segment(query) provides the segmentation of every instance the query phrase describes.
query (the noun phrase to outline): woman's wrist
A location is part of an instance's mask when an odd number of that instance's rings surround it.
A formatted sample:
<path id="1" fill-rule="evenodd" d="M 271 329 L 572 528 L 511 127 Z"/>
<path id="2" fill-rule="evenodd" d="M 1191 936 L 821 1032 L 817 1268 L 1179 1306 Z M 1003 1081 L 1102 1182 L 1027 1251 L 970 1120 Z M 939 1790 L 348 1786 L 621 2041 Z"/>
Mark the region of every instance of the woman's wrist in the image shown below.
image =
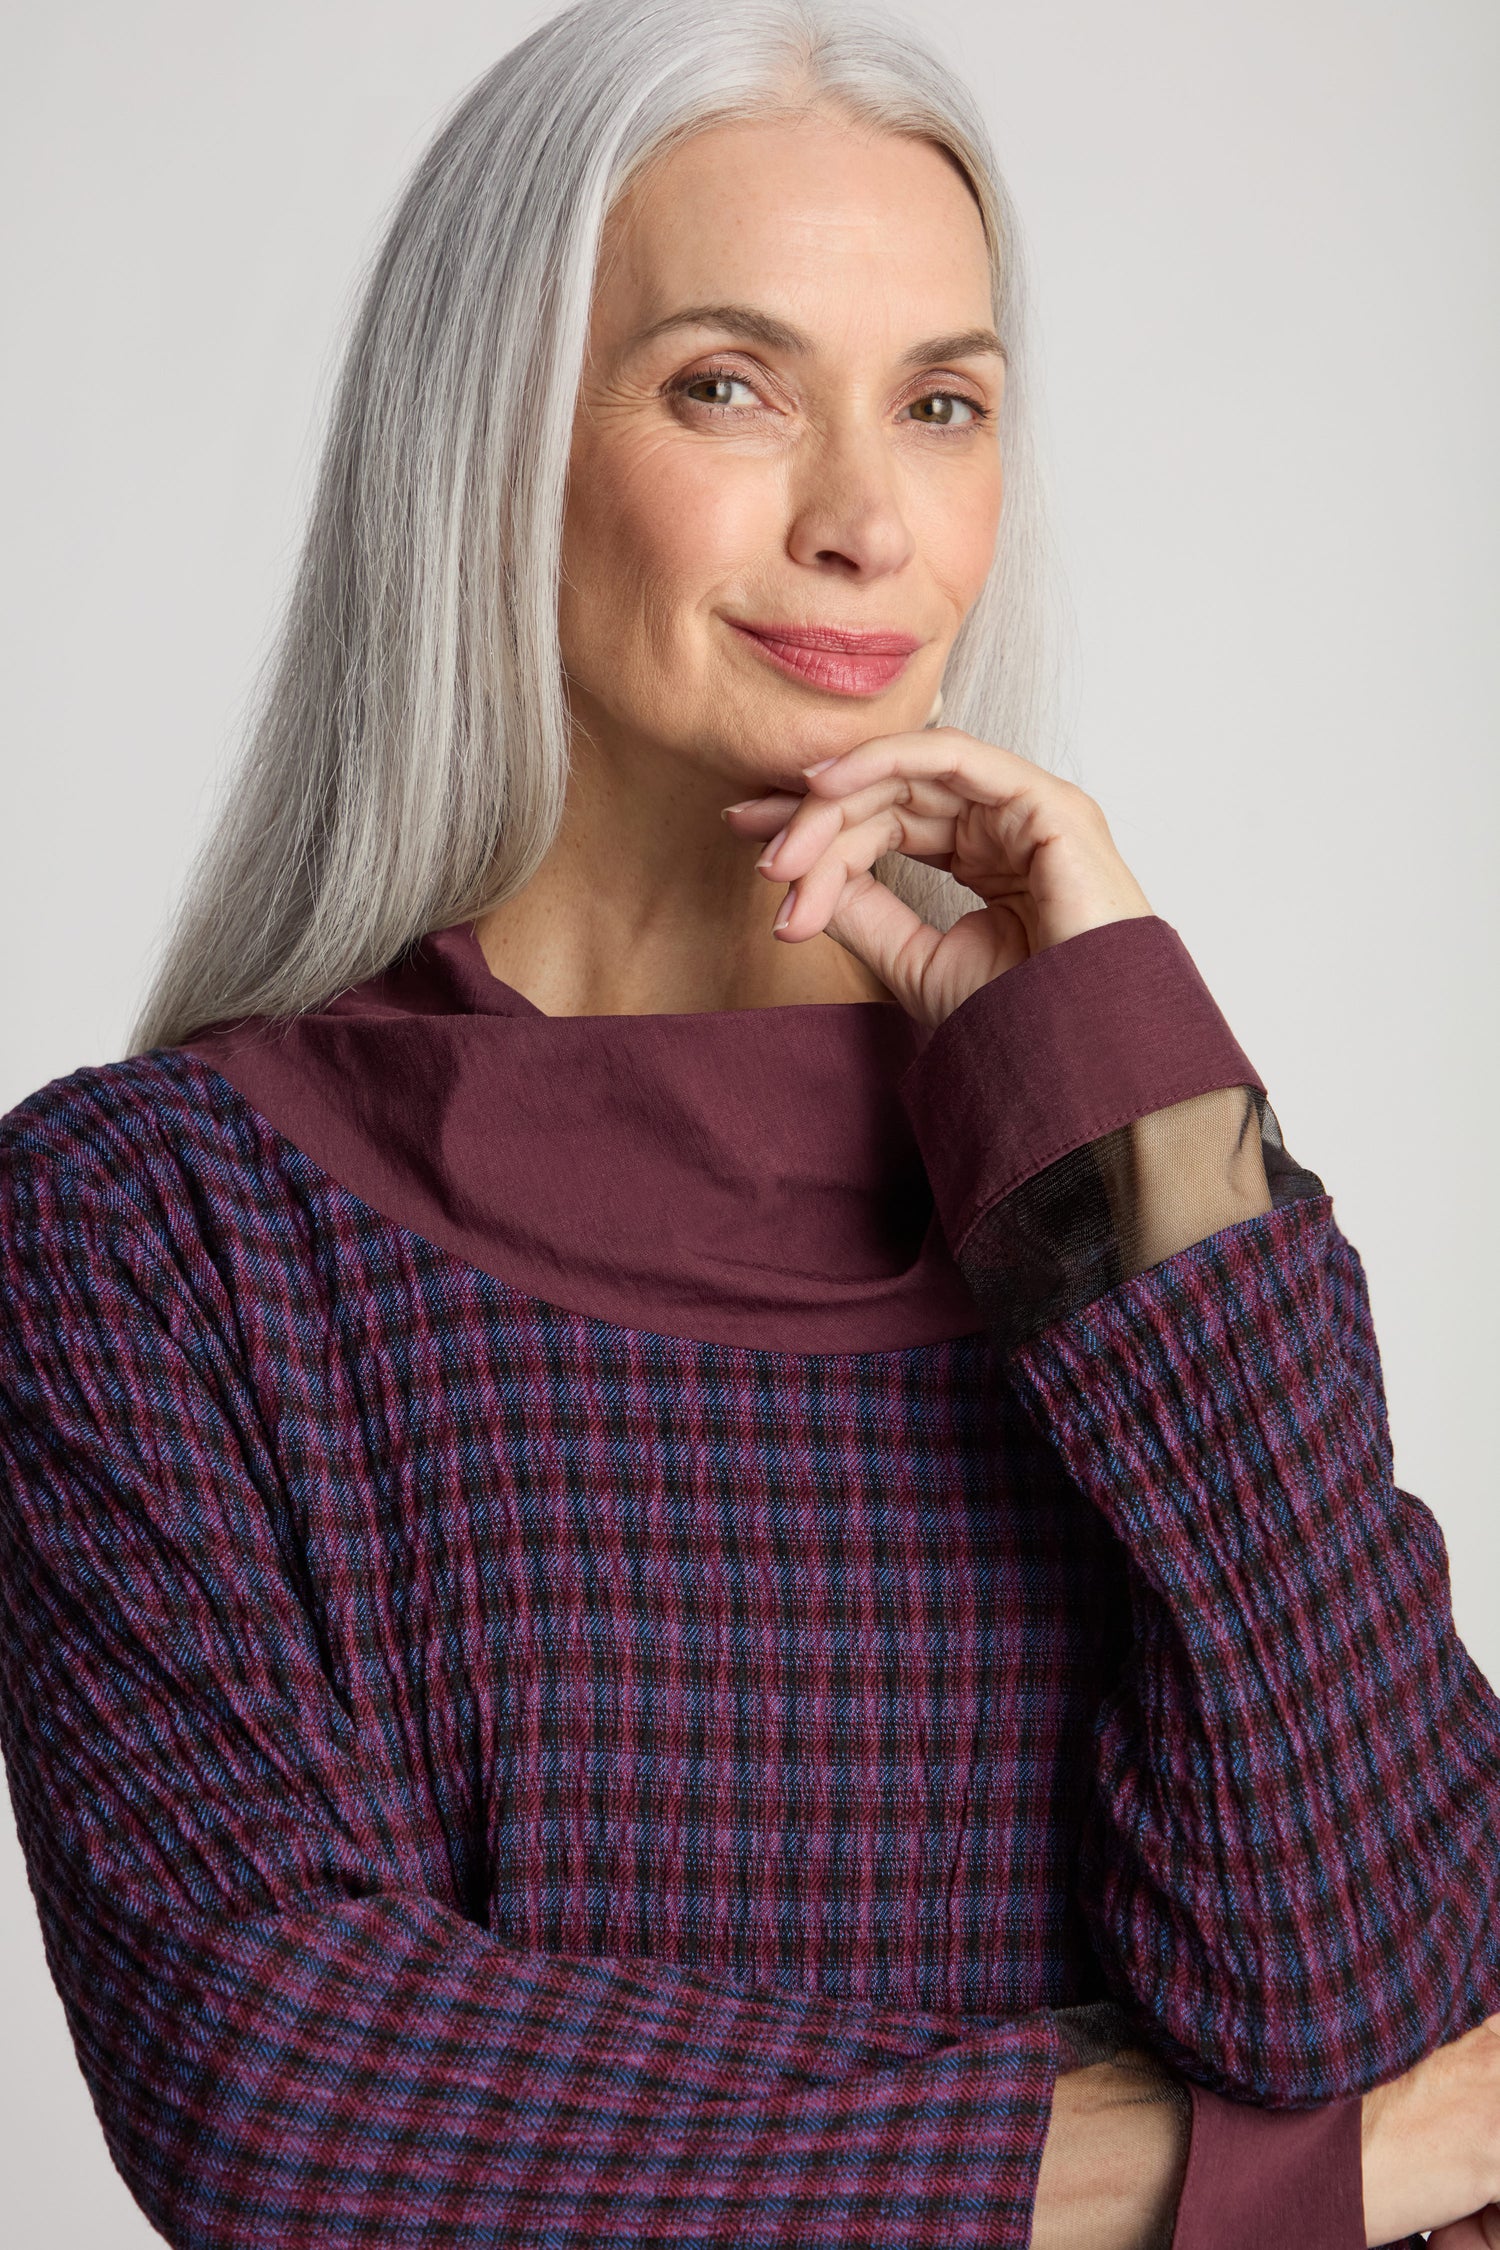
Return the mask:
<path id="1" fill-rule="evenodd" d="M 1126 1163 L 1112 1184 L 1131 1208 L 1134 1146 L 1158 1188 L 1173 1153 L 1153 1145 L 1149 1127 L 1138 1144 L 1121 1130 L 1176 1109 L 1196 1120 L 1185 1105 L 1205 1091 L 1218 1095 L 1232 1121 L 1221 1132 L 1191 1135 L 1195 1146 L 1208 1146 L 1221 1184 L 1247 1095 L 1262 1085 L 1178 934 L 1155 917 L 1121 920 L 1046 950 L 983 987 L 930 1037 L 900 1081 L 901 1096 L 918 1139 L 949 1239 L 957 1248 L 987 1209 L 1076 1149 L 1119 1147 Z"/>
<path id="2" fill-rule="evenodd" d="M 1185 2085 L 1142 2051 L 1131 2049 L 1108 2061 L 1061 2073 L 1056 2080 L 1048 2134 L 1037 2185 L 1031 2237 L 1032 2250 L 1169 2250 L 1189 2148 L 1192 2105 Z"/>
<path id="3" fill-rule="evenodd" d="M 1405 2074 L 1366 2093 L 1362 2100 L 1361 2131 L 1367 2246 L 1386 2244 L 1475 2215 L 1500 2201 L 1500 2017 L 1499 2013 L 1427 2056 Z M 1500 2239 L 1500 2224 L 1490 2238 Z"/>

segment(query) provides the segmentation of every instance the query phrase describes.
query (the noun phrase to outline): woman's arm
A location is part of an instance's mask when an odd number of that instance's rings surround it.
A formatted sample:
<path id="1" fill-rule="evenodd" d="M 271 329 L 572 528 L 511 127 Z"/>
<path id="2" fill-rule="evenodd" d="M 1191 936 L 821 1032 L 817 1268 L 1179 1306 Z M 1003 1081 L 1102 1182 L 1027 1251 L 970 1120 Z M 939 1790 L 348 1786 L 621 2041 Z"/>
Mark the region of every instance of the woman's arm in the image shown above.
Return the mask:
<path id="1" fill-rule="evenodd" d="M 1095 2006 L 1057 2012 L 1075 2066 L 1057 2079 L 1039 2181 L 1031 2250 L 1170 2250 L 1189 2153 L 1193 2108 L 1187 2084 L 1132 2042 L 1117 2009 Z M 1069 2036 L 1070 2020 L 1087 2028 Z"/>
<path id="2" fill-rule="evenodd" d="M 1384 1396 L 1363 1274 L 1319 1181 L 1287 1156 L 1268 1105 L 1174 933 L 1154 916 L 1105 925 L 1045 950 L 980 988 L 940 1025 L 902 1084 L 955 1253 L 1006 1352 L 1009 1377 L 1070 1475 L 1119 1536 L 1134 1609 L 1135 1645 L 1099 1716 L 1096 1768 L 1079 1893 L 1110 1981 L 1130 2007 L 1144 2044 L 1218 2096 L 1277 2108 L 1330 2104 L 1390 2079 L 1500 2006 L 1500 1705 L 1454 1632 L 1442 1533 L 1427 1508 L 1394 1485 Z M 1183 1243 L 1184 1219 L 1217 1231 Z"/>
<path id="3" fill-rule="evenodd" d="M 1183 2104 L 1104 2114 L 1103 2086 L 1049 2010 L 1007 2019 L 918 2014 L 781 1988 L 752 1988 L 659 1959 L 561 1956 L 501 1944 L 464 1909 L 462 1848 L 354 1716 L 327 1591 L 313 1579 L 268 1404 L 244 1378 L 233 1310 L 205 1245 L 153 1224 L 149 1184 L 96 1179 L 9 1131 L 0 1135 L 0 1703 L 11 1792 L 51 1968 L 113 2159 L 150 2220 L 172 2244 L 315 2250 L 358 2244 L 595 2244 L 1040 2245 L 1079 2250 L 1159 2250 L 1186 2148 Z"/>
<path id="4" fill-rule="evenodd" d="M 1341 2111 L 1343 2226 L 1359 2225 L 1361 2179 L 1351 2093 L 1378 2085 L 1493 2008 L 1500 1957 L 1500 1706 L 1453 1632 L 1442 1535 L 1427 1509 L 1394 1486 L 1377 1356 L 1355 1260 L 1319 1181 L 1289 1158 L 1262 1087 L 1176 937 L 1153 913 L 1092 798 L 1013 751 L 943 728 L 874 738 L 805 770 L 806 793 L 755 799 L 725 814 L 741 834 L 776 838 L 756 865 L 788 892 L 774 928 L 790 944 L 826 930 L 858 955 L 933 1035 L 902 1084 L 946 1229 L 1026 1411 L 1121 1544 L 1136 1641 L 1103 1708 L 1081 1895 L 1108 1976 L 1153 2043 L 1195 2081 L 1195 2127 L 1235 2115 L 1221 2096 Z M 872 872 L 893 851 L 948 869 L 980 902 L 943 930 L 929 925 Z M 1195 2170 L 1182 2198 L 1189 2240 Z"/>

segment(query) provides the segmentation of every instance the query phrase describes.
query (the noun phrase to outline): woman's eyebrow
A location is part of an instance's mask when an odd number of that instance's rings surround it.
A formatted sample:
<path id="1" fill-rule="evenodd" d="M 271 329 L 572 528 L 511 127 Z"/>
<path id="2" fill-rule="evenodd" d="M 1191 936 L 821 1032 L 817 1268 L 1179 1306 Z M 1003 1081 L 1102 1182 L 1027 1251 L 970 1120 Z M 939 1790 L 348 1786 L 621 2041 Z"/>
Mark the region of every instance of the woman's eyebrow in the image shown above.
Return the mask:
<path id="1" fill-rule="evenodd" d="M 899 365 L 910 368 L 967 357 L 985 355 L 998 356 L 1003 363 L 1007 356 L 998 335 L 991 328 L 977 327 L 932 338 L 911 347 L 900 355 Z"/>
<path id="2" fill-rule="evenodd" d="M 627 349 L 632 350 L 678 328 L 709 327 L 725 329 L 775 349 L 795 354 L 813 350 L 813 340 L 799 329 L 750 305 L 728 303 L 691 306 L 665 316 L 633 336 Z"/>
<path id="3" fill-rule="evenodd" d="M 666 315 L 635 335 L 625 349 L 630 353 L 662 335 L 683 328 L 707 327 L 722 329 L 788 354 L 805 355 L 815 350 L 815 340 L 805 332 L 751 305 L 732 303 L 696 305 Z M 905 369 L 974 355 L 994 355 L 1005 361 L 1005 350 L 993 328 L 977 327 L 933 337 L 910 347 L 900 355 L 898 364 Z"/>

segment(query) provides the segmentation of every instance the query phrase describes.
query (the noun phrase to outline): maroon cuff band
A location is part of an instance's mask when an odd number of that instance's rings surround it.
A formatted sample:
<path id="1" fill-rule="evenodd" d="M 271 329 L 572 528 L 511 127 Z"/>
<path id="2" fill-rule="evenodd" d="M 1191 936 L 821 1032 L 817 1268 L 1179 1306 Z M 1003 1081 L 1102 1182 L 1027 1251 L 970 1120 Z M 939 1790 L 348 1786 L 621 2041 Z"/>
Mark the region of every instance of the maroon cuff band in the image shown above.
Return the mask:
<path id="1" fill-rule="evenodd" d="M 1362 2105 L 1357 2094 L 1307 2111 L 1271 2111 L 1227 2100 L 1193 2083 L 1193 2120 L 1190 2147 L 1171 2250 L 1328 2250 L 1366 2250 L 1362 2174 Z"/>
<path id="2" fill-rule="evenodd" d="M 1042 950 L 975 990 L 935 1030 L 896 1084 L 919 1145 L 949 1243 L 956 1255 L 973 1225 L 993 1203 L 1062 1156 L 1137 1118 L 1212 1089 L 1241 1084 L 1265 1091 L 1175 930 L 1158 916 L 1114 921 Z"/>

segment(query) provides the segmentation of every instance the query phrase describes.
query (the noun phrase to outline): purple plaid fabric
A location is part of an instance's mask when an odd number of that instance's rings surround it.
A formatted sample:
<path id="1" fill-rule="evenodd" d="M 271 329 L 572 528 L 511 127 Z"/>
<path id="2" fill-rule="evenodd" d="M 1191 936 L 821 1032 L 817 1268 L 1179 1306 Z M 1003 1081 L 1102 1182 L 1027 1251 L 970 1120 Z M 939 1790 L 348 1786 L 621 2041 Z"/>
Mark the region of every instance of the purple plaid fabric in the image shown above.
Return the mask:
<path id="1" fill-rule="evenodd" d="M 148 2216 L 174 2245 L 309 2250 L 356 2244 L 1025 2246 L 1061 2041 L 1048 2011 L 1112 1995 L 1138 2016 L 1143 2038 L 1197 2082 L 1249 2103 L 1308 2107 L 1377 2083 L 1500 2006 L 1500 1706 L 1454 1634 L 1442 1532 L 1422 1503 L 1395 1489 L 1363 1275 L 1324 1198 L 1299 1200 L 1186 1249 L 1004 1355 L 982 1333 L 904 1350 L 802 1355 L 668 1337 L 553 1308 L 396 1225 L 335 1183 L 198 1060 L 162 1052 L 55 1081 L 0 1126 L 0 1701 L 9 1781 L 50 1965 L 114 2160 Z"/>

